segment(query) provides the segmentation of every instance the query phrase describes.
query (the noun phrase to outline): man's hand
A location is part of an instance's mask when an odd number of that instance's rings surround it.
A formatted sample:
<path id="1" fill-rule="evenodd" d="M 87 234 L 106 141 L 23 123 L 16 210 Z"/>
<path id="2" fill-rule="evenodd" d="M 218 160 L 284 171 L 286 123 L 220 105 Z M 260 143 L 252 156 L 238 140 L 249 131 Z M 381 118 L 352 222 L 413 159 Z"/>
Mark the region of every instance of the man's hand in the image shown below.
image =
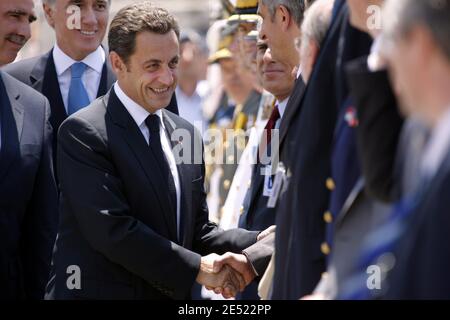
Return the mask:
<path id="1" fill-rule="evenodd" d="M 230 266 L 224 266 L 220 268 L 215 267 L 217 260 L 221 258 L 218 254 L 211 254 L 201 258 L 200 270 L 197 276 L 196 281 L 210 290 L 214 290 L 215 293 L 221 294 L 226 298 L 235 297 L 238 291 L 242 291 L 245 287 L 244 279 L 240 273 L 235 271 Z"/>
<path id="2" fill-rule="evenodd" d="M 229 266 L 239 273 L 243 277 L 244 283 L 244 287 L 248 285 L 257 275 L 254 270 L 250 263 L 245 255 L 241 254 L 236 254 L 229 252 L 223 255 L 216 258 L 213 265 L 214 267 L 214 271 L 217 272 L 221 270 L 224 266 Z"/>
<path id="3" fill-rule="evenodd" d="M 259 235 L 257 237 L 257 241 L 259 241 L 265 238 L 276 231 L 276 227 L 274 224 L 263 231 L 259 233 Z"/>

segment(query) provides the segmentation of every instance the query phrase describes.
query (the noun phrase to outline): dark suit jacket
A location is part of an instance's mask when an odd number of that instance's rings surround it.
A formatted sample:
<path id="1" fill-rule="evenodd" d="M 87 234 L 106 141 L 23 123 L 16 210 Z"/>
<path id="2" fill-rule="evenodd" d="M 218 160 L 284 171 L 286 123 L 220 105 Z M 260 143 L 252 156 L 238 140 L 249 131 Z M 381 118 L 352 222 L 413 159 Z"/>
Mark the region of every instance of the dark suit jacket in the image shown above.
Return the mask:
<path id="1" fill-rule="evenodd" d="M 358 151 L 367 191 L 377 199 L 387 202 L 399 198 L 396 185 L 400 184 L 394 174 L 396 154 L 400 135 L 403 125 L 403 118 L 399 113 L 397 102 L 391 87 L 386 71 L 370 72 L 367 66 L 367 56 L 350 63 L 347 68 L 350 93 L 357 109 L 359 122 L 357 133 Z"/>
<path id="2" fill-rule="evenodd" d="M 0 86 L 4 86 L 5 90 L 0 89 L 0 104 L 1 138 L 0 161 L 0 244 L 0 298 L 15 299 L 42 299 L 49 274 L 51 255 L 56 233 L 58 219 L 56 186 L 53 178 L 51 150 L 51 127 L 48 121 L 50 109 L 47 99 L 39 93 L 3 72 L 0 72 Z"/>
<path id="3" fill-rule="evenodd" d="M 274 287 L 272 299 L 297 299 L 312 292 L 325 268 L 325 258 L 320 248 L 325 237 L 325 226 L 323 215 L 329 204 L 329 191 L 326 187 L 326 181 L 330 173 L 331 153 L 338 108 L 342 106 L 347 96 L 346 88 L 342 76 L 342 65 L 355 54 L 353 46 L 361 41 L 361 34 L 348 25 L 348 9 L 341 0 L 339 11 L 331 25 L 302 100 L 301 110 L 294 119 L 287 136 L 285 149 L 291 153 L 285 158 L 282 153 L 281 159 L 288 167 L 288 189 L 281 199 L 276 218 L 277 231 L 276 236 Z"/>
<path id="4" fill-rule="evenodd" d="M 16 62 L 5 67 L 4 71 L 8 73 L 20 81 L 30 86 L 47 97 L 50 103 L 51 111 L 50 122 L 55 133 L 53 139 L 54 160 L 56 165 L 57 145 L 57 131 L 62 123 L 67 117 L 67 113 L 65 109 L 56 72 L 52 49 L 50 52 L 36 57 Z M 112 85 L 117 80 L 113 72 L 109 63 L 108 57 L 104 65 L 98 90 L 97 97 L 105 95 Z M 175 94 L 171 102 L 168 107 L 169 110 L 178 114 L 178 109 Z"/>
<path id="5" fill-rule="evenodd" d="M 394 252 L 396 264 L 388 276 L 383 298 L 388 299 L 450 299 L 450 244 L 448 237 L 450 226 L 450 216 L 449 212 L 450 200 L 450 154 L 447 150 L 447 155 L 433 179 L 423 187 L 426 191 L 420 203 L 405 224 L 404 232 Z"/>
<path id="6" fill-rule="evenodd" d="M 177 241 L 175 217 L 171 215 L 169 198 L 159 186 L 164 182 L 155 159 L 138 127 L 112 89 L 109 94 L 97 100 L 86 108 L 68 118 L 60 128 L 59 137 L 58 165 L 61 189 L 61 221 L 54 256 L 55 276 L 50 283 L 49 298 L 64 299 L 178 299 L 187 298 L 199 270 L 200 256 L 211 252 L 222 253 L 228 251 L 238 252 L 255 242 L 257 233 L 238 229 L 225 232 L 218 231 L 217 226 L 209 222 L 204 189 L 204 168 L 201 155 L 202 147 L 201 136 L 190 123 L 163 109 L 163 116 L 169 136 L 176 129 L 181 129 L 190 134 L 192 151 L 187 156 L 192 164 L 179 164 L 178 169 L 181 182 L 181 193 L 182 239 Z M 72 265 L 80 266 L 81 274 L 81 289 L 69 290 L 66 285 L 67 268 Z M 187 147 L 190 143 L 187 139 L 182 141 Z"/>
<path id="7" fill-rule="evenodd" d="M 265 176 L 261 174 L 261 170 L 265 166 L 258 162 L 253 169 L 251 186 L 249 190 L 250 194 L 250 198 L 244 213 L 240 219 L 240 227 L 250 230 L 264 230 L 275 223 L 275 216 L 276 208 L 268 208 L 267 203 L 268 197 L 263 197 L 263 193 Z M 273 159 L 278 159 L 288 131 L 293 118 L 300 109 L 300 101 L 303 95 L 305 89 L 305 85 L 301 77 L 298 77 L 291 96 L 286 107 L 285 113 L 281 121 L 279 132 L 279 149 L 273 151 Z M 277 162 L 271 165 L 276 166 Z"/>

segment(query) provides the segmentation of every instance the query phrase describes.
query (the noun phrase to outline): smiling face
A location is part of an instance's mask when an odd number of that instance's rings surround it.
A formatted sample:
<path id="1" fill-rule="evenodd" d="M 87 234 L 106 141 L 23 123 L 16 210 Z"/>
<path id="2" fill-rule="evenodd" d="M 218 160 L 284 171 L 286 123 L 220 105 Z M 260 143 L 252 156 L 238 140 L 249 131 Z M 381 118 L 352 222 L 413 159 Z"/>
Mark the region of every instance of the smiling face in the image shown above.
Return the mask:
<path id="1" fill-rule="evenodd" d="M 110 56 L 113 69 L 117 76 L 120 87 L 130 98 L 151 113 L 168 106 L 177 84 L 177 72 L 179 57 L 179 44 L 177 34 L 172 30 L 165 34 L 159 34 L 148 31 L 144 31 L 136 35 L 135 48 L 133 54 L 129 56 L 127 63 L 122 60 L 116 52 L 111 52 Z"/>
<path id="2" fill-rule="evenodd" d="M 30 27 L 30 23 L 36 19 L 34 13 L 34 5 L 32 0 L 16 0 L 12 1 L 8 0 L 0 0 L 0 66 L 10 63 L 14 61 L 19 51 L 25 44 L 31 35 Z"/>
<path id="3" fill-rule="evenodd" d="M 257 63 L 258 75 L 261 80 L 263 88 L 271 93 L 280 101 L 282 101 L 288 97 L 293 89 L 295 81 L 295 76 L 291 73 L 292 66 L 276 61 L 272 58 L 271 51 L 268 47 L 266 42 L 259 40 L 257 46 Z"/>
<path id="4" fill-rule="evenodd" d="M 109 0 L 55 0 L 44 2 L 44 9 L 48 23 L 54 28 L 58 45 L 62 51 L 75 60 L 80 61 L 99 47 L 104 37 L 108 23 L 109 11 Z M 80 8 L 80 25 L 81 29 L 73 28 L 71 24 L 76 20 L 76 13 L 70 10 L 72 5 Z"/>

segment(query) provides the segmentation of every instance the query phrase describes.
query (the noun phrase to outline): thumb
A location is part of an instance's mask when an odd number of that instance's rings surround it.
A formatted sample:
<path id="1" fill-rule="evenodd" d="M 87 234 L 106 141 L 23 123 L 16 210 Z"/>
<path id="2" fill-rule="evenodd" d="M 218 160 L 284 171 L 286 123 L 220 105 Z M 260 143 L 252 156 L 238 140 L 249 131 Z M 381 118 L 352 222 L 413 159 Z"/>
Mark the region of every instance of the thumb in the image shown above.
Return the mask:
<path id="1" fill-rule="evenodd" d="M 220 272 L 224 264 L 224 261 L 222 257 L 219 257 L 215 259 L 213 263 L 213 273 L 217 273 Z"/>

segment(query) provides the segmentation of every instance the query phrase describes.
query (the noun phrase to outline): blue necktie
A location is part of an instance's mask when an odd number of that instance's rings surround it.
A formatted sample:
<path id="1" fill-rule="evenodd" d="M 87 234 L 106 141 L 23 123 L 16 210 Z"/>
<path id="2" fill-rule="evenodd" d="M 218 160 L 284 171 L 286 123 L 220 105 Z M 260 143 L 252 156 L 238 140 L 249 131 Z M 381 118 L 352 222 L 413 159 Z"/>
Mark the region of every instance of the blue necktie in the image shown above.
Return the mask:
<path id="1" fill-rule="evenodd" d="M 419 189 L 411 196 L 406 196 L 401 200 L 395 204 L 392 212 L 390 216 L 384 224 L 370 234 L 364 242 L 363 247 L 364 248 L 360 257 L 359 264 L 354 276 L 347 280 L 340 292 L 338 299 L 351 300 L 363 300 L 375 298 L 380 292 L 371 290 L 367 287 L 366 282 L 368 275 L 366 271 L 369 266 L 374 265 L 384 264 L 383 258 L 388 257 L 396 250 L 396 246 L 399 240 L 408 228 L 412 215 L 424 197 L 428 188 L 430 180 L 424 178 Z"/>
<path id="2" fill-rule="evenodd" d="M 76 112 L 82 108 L 87 106 L 90 102 L 88 95 L 84 86 L 82 82 L 82 76 L 85 71 L 87 66 L 83 62 L 74 63 L 71 67 L 71 80 L 68 97 L 68 115 L 72 114 Z"/>

